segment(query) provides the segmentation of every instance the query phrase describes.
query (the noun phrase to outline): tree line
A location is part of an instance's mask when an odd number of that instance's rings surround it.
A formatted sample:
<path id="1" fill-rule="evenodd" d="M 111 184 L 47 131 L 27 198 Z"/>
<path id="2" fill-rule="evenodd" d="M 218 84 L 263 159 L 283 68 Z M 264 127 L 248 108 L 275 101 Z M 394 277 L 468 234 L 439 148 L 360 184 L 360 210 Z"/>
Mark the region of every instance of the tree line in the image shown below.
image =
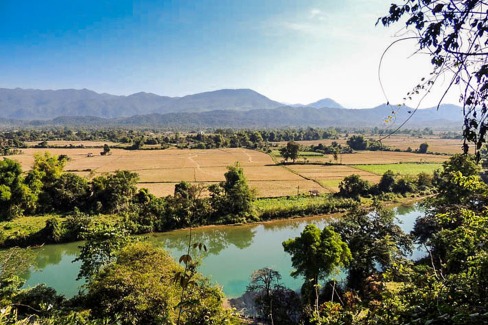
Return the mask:
<path id="1" fill-rule="evenodd" d="M 69 141 L 73 142 L 84 141 L 104 141 L 122 144 L 126 147 L 134 149 L 141 149 L 145 146 L 159 146 L 163 148 L 170 145 L 182 147 L 206 149 L 210 148 L 233 147 L 262 148 L 268 143 L 276 142 L 305 141 L 328 139 L 336 139 L 342 134 L 352 133 L 357 135 L 372 134 L 382 135 L 384 130 L 376 128 L 372 129 L 321 128 L 275 129 L 211 129 L 187 131 L 152 129 L 126 129 L 120 128 L 94 129 L 72 128 L 65 127 L 61 128 L 21 129 L 13 131 L 9 130 L 0 132 L 0 149 L 4 150 L 4 155 L 15 154 L 14 150 L 25 148 L 27 142 L 39 142 L 38 147 L 49 148 L 49 141 Z M 427 129 L 421 130 L 400 130 L 402 134 L 419 136 L 432 134 L 432 130 Z M 73 143 L 72 148 L 79 147 Z M 376 147 L 371 144 L 371 148 Z"/>

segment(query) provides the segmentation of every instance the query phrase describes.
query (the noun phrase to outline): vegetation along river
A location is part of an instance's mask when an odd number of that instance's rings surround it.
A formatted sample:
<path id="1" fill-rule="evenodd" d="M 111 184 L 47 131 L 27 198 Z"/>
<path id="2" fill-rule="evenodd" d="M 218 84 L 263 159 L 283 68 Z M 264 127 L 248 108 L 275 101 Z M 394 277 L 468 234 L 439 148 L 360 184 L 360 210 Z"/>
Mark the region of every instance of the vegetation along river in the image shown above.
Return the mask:
<path id="1" fill-rule="evenodd" d="M 213 281 L 221 285 L 228 298 L 237 297 L 244 293 L 252 272 L 263 267 L 270 267 L 281 272 L 283 284 L 292 289 L 298 289 L 302 283 L 302 279 L 295 279 L 290 276 L 292 269 L 290 256 L 283 251 L 282 242 L 287 239 L 298 236 L 308 223 L 314 223 L 321 228 L 331 221 L 331 217 L 322 216 L 309 218 L 283 220 L 257 224 L 206 227 L 193 230 L 193 242 L 201 242 L 205 244 L 208 250 L 202 257 L 202 263 L 199 270 Z M 81 242 L 66 244 L 48 245 L 36 250 L 37 257 L 35 268 L 23 276 L 27 279 L 26 286 L 33 286 L 42 283 L 54 288 L 61 294 L 70 297 L 75 296 L 83 282 L 75 280 L 80 266 L 80 262 L 72 262 L 77 256 Z M 178 230 L 173 232 L 153 234 L 148 236 L 148 240 L 152 241 L 168 250 L 176 260 L 185 252 L 188 241 L 189 230 Z M 423 213 L 417 205 L 396 207 L 395 211 L 404 231 L 409 232 L 413 227 L 415 219 Z M 421 257 L 423 252 L 416 250 L 411 258 Z"/>

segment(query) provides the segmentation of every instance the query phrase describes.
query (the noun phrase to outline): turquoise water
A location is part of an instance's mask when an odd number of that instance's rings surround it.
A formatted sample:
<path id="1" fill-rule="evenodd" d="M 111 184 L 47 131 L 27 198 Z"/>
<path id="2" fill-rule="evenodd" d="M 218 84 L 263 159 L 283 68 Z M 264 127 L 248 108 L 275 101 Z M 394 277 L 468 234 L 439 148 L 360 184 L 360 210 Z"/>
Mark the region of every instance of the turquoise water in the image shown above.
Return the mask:
<path id="1" fill-rule="evenodd" d="M 302 283 L 302 279 L 295 279 L 290 276 L 292 269 L 290 256 L 283 251 L 282 242 L 290 238 L 298 236 L 307 224 L 313 223 L 322 228 L 331 221 L 331 217 L 324 216 L 318 217 L 277 221 L 261 224 L 256 224 L 232 226 L 214 226 L 192 230 L 192 242 L 200 242 L 205 244 L 207 248 L 207 253 L 192 252 L 192 256 L 201 255 L 201 265 L 198 270 L 221 286 L 227 297 L 238 297 L 244 293 L 252 272 L 264 267 L 269 267 L 281 272 L 283 284 L 292 289 L 299 289 Z M 26 286 L 33 286 L 42 283 L 52 287 L 67 297 L 73 297 L 84 282 L 75 280 L 81 263 L 73 262 L 79 251 L 79 246 L 83 243 L 67 243 L 69 244 L 50 245 L 37 249 L 36 267 L 23 277 L 27 279 Z M 174 258 L 178 259 L 187 249 L 189 230 L 180 230 L 167 233 L 152 234 L 146 239 L 168 250 Z M 397 216 L 401 221 L 402 228 L 408 232 L 412 229 L 415 219 L 423 213 L 417 206 L 404 206 L 395 209 Z M 420 251 L 416 250 L 411 258 L 418 258 L 424 254 Z M 342 277 L 338 273 L 337 278 Z"/>

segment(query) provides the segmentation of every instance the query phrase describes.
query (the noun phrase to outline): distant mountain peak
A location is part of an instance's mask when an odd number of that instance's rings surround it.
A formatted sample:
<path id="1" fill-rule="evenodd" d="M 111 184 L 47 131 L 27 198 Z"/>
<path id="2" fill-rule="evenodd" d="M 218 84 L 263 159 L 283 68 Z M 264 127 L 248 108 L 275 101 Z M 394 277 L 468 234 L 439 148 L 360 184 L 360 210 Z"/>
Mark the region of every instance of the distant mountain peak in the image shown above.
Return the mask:
<path id="1" fill-rule="evenodd" d="M 309 104 L 305 106 L 308 106 L 316 108 L 336 108 L 340 109 L 344 108 L 343 106 L 338 103 L 334 100 L 330 98 L 325 98 Z"/>

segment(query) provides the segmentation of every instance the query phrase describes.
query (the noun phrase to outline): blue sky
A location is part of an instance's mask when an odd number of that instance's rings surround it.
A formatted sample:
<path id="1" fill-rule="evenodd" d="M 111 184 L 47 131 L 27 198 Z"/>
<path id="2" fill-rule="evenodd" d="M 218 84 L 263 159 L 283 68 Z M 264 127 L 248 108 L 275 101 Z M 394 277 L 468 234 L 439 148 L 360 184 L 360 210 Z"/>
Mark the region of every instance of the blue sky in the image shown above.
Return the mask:
<path id="1" fill-rule="evenodd" d="M 378 66 L 381 55 L 401 26 L 390 29 L 375 26 L 376 18 L 388 12 L 388 3 L 381 0 L 308 0 L 219 0 L 179 1 L 154 0 L 140 1 L 116 0 L 0 0 L 0 87 L 48 89 L 82 88 L 119 95 L 126 95 L 141 91 L 170 96 L 178 96 L 226 88 L 251 88 L 275 100 L 290 103 L 307 103 L 326 97 L 333 98 L 344 106 L 358 108 L 376 106 L 386 101 L 378 81 Z M 398 103 L 420 78 L 430 72 L 427 57 L 411 57 L 415 43 L 396 46 L 387 56 L 381 72 L 388 99 L 393 103 Z M 435 92 L 422 106 L 433 105 L 438 97 Z M 456 102 L 455 97 L 450 96 L 447 101 Z"/>

